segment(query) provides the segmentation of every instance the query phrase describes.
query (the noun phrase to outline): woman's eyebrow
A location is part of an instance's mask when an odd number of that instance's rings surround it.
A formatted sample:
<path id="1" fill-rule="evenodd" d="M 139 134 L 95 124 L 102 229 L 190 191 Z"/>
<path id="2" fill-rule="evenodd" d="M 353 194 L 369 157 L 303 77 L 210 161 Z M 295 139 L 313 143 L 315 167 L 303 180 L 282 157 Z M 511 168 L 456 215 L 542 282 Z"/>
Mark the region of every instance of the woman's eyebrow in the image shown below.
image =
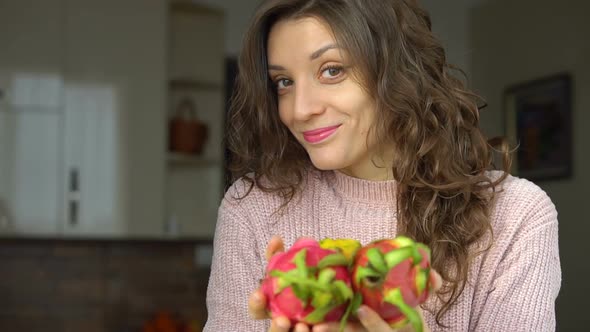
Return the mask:
<path id="1" fill-rule="evenodd" d="M 341 47 L 336 44 L 329 44 L 325 46 L 324 46 L 319 49 L 315 51 L 309 56 L 310 60 L 314 60 L 318 58 L 323 54 L 329 50 L 332 49 L 336 49 Z M 282 66 L 269 64 L 268 66 L 268 70 L 283 71 L 286 69 Z"/>
<path id="2" fill-rule="evenodd" d="M 310 56 L 310 60 L 314 60 L 321 56 L 322 54 L 331 49 L 341 48 L 336 44 L 329 44 L 325 46 L 324 46 L 317 50 L 313 52 Z"/>
<path id="3" fill-rule="evenodd" d="M 281 66 L 275 65 L 268 65 L 268 70 L 283 71 L 285 70 L 285 68 Z"/>

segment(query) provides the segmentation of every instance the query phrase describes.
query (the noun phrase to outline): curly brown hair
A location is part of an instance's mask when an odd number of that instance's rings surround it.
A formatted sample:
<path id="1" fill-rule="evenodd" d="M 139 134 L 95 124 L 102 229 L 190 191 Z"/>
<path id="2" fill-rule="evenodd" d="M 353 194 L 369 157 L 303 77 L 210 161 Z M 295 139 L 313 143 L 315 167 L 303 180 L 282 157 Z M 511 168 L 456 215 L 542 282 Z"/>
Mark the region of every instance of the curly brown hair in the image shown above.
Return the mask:
<path id="1" fill-rule="evenodd" d="M 242 178 L 262 190 L 279 194 L 288 202 L 293 198 L 312 164 L 306 152 L 279 119 L 276 94 L 267 72 L 267 39 L 271 28 L 278 20 L 316 17 L 328 24 L 339 46 L 345 49 L 366 92 L 374 98 L 377 111 L 374 132 L 381 142 L 392 142 L 394 159 L 393 176 L 399 185 L 397 199 L 399 232 L 429 245 L 432 250 L 432 265 L 442 276 L 445 285 L 437 295 L 444 303 L 436 315 L 437 324 L 441 325 L 441 317 L 457 299 L 464 289 L 471 261 L 477 253 L 475 245 L 487 234 L 493 239 L 489 215 L 490 205 L 497 185 L 507 177 L 510 166 L 509 147 L 503 139 L 487 140 L 479 128 L 479 97 L 466 89 L 463 82 L 452 75 L 454 67 L 447 63 L 444 49 L 432 32 L 429 14 L 414 0 L 268 0 L 260 6 L 244 39 L 228 121 L 226 142 L 232 154 L 229 167 L 234 179 Z M 486 171 L 494 168 L 495 150 L 501 158 L 504 174 L 493 180 Z"/>

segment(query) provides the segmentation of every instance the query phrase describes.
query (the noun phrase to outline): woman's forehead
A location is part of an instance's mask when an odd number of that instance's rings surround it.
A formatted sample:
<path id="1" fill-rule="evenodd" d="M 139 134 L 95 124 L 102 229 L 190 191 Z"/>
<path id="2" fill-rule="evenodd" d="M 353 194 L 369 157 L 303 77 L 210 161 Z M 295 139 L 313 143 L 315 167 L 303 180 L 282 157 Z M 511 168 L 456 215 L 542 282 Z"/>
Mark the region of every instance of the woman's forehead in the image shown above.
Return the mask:
<path id="1" fill-rule="evenodd" d="M 329 26 L 320 20 L 313 17 L 306 17 L 304 18 L 282 20 L 273 25 L 269 34 L 267 45 L 267 57 L 269 62 L 278 61 L 282 59 L 293 59 L 299 57 L 300 59 L 315 60 L 324 53 L 338 51 L 342 57 L 347 56 L 344 47 L 340 44 L 338 44 Z"/>

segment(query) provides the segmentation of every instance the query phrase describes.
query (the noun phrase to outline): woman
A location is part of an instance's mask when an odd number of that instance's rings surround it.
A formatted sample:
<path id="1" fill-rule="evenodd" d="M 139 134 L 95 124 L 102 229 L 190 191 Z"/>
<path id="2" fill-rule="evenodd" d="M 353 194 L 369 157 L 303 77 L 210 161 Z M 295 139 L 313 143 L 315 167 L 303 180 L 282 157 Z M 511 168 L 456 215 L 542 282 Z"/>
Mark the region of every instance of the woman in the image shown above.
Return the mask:
<path id="1" fill-rule="evenodd" d="M 451 73 L 442 47 L 432 34 L 429 16 L 414 0 L 269 0 L 260 5 L 244 41 L 227 137 L 232 154 L 232 171 L 236 180 L 220 205 L 207 303 L 209 316 L 205 331 L 337 331 L 336 325 L 292 326 L 283 318 L 254 320 L 247 315 L 265 319 L 264 298 L 257 289 L 264 274 L 266 245 L 271 253 L 283 246 L 278 236 L 289 246 L 299 237 L 355 238 L 363 243 L 404 234 L 432 247 L 432 264 L 442 278 L 442 287 L 422 307 L 424 323 L 431 331 L 554 331 L 554 306 L 561 279 L 557 240 L 557 214 L 549 197 L 533 183 L 507 175 L 510 164 L 507 148 L 503 141 L 488 142 L 480 131 L 477 99 Z M 392 331 L 375 313 L 361 306 L 358 323 L 350 323 L 346 331 Z M 503 162 L 502 171 L 492 171 L 493 151 L 499 151 Z"/>

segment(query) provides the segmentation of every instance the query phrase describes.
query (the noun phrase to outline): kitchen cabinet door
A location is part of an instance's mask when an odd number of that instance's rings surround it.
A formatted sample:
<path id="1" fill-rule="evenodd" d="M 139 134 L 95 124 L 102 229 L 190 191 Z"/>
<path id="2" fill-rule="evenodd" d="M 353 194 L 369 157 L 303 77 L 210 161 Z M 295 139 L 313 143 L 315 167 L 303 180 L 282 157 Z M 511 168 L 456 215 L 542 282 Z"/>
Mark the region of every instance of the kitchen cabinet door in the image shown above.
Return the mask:
<path id="1" fill-rule="evenodd" d="M 165 148 L 166 60 L 166 1 L 156 0 L 65 0 L 65 33 L 66 47 L 64 52 L 65 94 L 65 155 L 64 180 L 67 216 L 64 231 L 65 236 L 129 237 L 162 236 L 163 226 Z"/>
<path id="2" fill-rule="evenodd" d="M 98 236 L 113 235 L 124 235 L 125 229 L 121 194 L 125 188 L 120 185 L 119 159 L 121 143 L 117 131 L 119 127 L 115 93 L 110 86 L 71 84 L 65 86 L 65 129 L 63 139 L 65 154 L 62 178 L 64 179 L 64 209 L 66 216 L 63 229 L 65 236 L 74 235 Z"/>
<path id="3" fill-rule="evenodd" d="M 1 0 L 0 5 L 0 38 L 3 44 L 0 54 L 0 235 L 54 235 L 58 233 L 63 215 L 62 206 L 60 170 L 62 166 L 61 132 L 63 125 L 62 93 L 63 89 L 61 49 L 63 45 L 62 31 L 63 14 L 60 0 L 37 1 L 33 0 Z"/>
<path id="4" fill-rule="evenodd" d="M 167 2 L 159 0 L 43 0 L 1 0 L 0 5 L 0 39 L 3 43 L 0 59 L 0 234 L 100 237 L 160 237 L 163 231 L 166 105 L 166 46 Z"/>
<path id="5" fill-rule="evenodd" d="M 3 162 L 2 196 L 5 200 L 3 215 L 5 226 L 7 233 L 33 235 L 54 235 L 58 233 L 62 215 L 61 206 L 60 192 L 61 142 L 60 130 L 61 124 L 61 114 L 46 112 L 20 111 L 10 111 L 0 115 L 0 126 L 3 130 L 2 155 L 8 157 Z"/>

